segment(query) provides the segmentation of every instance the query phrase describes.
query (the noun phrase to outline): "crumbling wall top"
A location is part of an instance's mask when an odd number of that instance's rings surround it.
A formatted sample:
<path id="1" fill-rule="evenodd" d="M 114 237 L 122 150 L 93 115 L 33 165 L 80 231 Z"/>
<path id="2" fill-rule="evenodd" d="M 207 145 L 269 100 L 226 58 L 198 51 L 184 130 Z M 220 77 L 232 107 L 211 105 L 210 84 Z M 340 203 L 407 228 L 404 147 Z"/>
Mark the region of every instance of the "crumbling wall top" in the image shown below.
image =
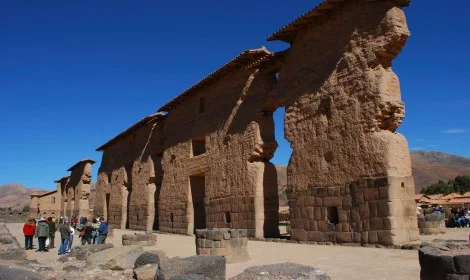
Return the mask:
<path id="1" fill-rule="evenodd" d="M 67 176 L 65 176 L 53 182 L 57 183 L 61 183 L 60 182 L 68 180 L 70 177 L 68 174 Z"/>
<path id="2" fill-rule="evenodd" d="M 264 47 L 260 47 L 262 48 L 247 50 L 243 52 L 230 61 L 225 64 L 215 71 L 210 74 L 206 77 L 182 93 L 177 96 L 158 110 L 160 112 L 170 111 L 173 108 L 179 104 L 184 100 L 194 95 L 202 89 L 210 85 L 224 76 L 231 73 L 235 69 L 241 66 L 247 66 L 259 59 L 263 57 L 271 54 L 271 52 Z"/>
<path id="3" fill-rule="evenodd" d="M 67 170 L 68 171 L 72 171 L 76 168 L 83 164 L 90 163 L 90 164 L 94 164 L 96 161 L 86 158 L 88 159 L 85 159 L 81 160 Z"/>
<path id="4" fill-rule="evenodd" d="M 327 20 L 332 11 L 341 7 L 343 3 L 354 0 L 325 0 L 311 10 L 305 13 L 287 25 L 283 27 L 268 37 L 267 41 L 271 41 L 280 40 L 292 44 L 296 36 L 297 32 L 309 24 L 313 22 L 319 24 Z M 398 6 L 403 7 L 408 6 L 411 1 L 409 0 L 394 0 Z M 366 1 L 364 0 L 356 0 L 359 1 Z M 385 1 L 383 0 L 375 0 L 378 1 Z"/>
<path id="5" fill-rule="evenodd" d="M 147 116 L 142 119 L 119 134 L 101 146 L 96 149 L 96 151 L 103 151 L 107 148 L 113 145 L 121 139 L 126 136 L 131 134 L 135 131 L 149 123 L 159 122 L 164 120 L 165 116 L 163 113 L 158 112 Z"/>
<path id="6" fill-rule="evenodd" d="M 49 195 L 50 195 L 57 192 L 57 190 L 54 190 L 46 193 L 36 194 L 30 194 L 31 199 L 33 197 L 43 197 Z"/>

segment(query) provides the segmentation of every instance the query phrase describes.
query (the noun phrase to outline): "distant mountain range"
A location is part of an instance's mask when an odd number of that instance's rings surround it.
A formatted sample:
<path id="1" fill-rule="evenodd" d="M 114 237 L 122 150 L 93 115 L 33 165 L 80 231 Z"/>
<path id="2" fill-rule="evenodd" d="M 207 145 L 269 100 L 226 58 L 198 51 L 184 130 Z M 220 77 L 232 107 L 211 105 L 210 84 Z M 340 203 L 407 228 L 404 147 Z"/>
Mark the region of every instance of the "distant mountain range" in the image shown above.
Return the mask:
<path id="1" fill-rule="evenodd" d="M 435 152 L 416 151 L 411 153 L 411 157 L 413 173 L 415 184 L 416 193 L 420 192 L 422 188 L 438 182 L 440 180 L 447 181 L 454 178 L 459 175 L 470 175 L 470 158 L 467 158 L 445 153 Z"/>
<path id="2" fill-rule="evenodd" d="M 454 178 L 459 175 L 470 175 L 470 158 L 467 158 L 440 152 L 435 152 L 415 151 L 411 153 L 412 166 L 415 183 L 416 193 L 420 192 L 422 188 L 428 186 L 441 180 L 446 181 Z M 20 184 L 8 184 L 4 185 L 0 185 L 0 207 L 6 208 L 10 207 L 17 210 L 22 210 L 25 205 L 29 205 L 30 194 L 35 193 L 43 193 L 48 191 L 37 188 L 26 188 Z M 280 201 L 280 206 L 287 206 L 287 199 L 285 194 L 285 190 L 287 186 L 287 170 L 286 166 L 276 165 L 278 177 L 278 185 Z M 90 208 L 93 208 L 95 194 L 94 189 L 96 184 L 92 182 L 90 197 Z"/>
<path id="3" fill-rule="evenodd" d="M 0 188 L 0 207 L 5 208 L 12 208 L 12 210 L 23 210 L 24 206 L 29 205 L 30 199 L 30 195 L 34 193 L 43 193 L 48 192 L 39 188 L 25 188 L 22 184 L 12 183 L 11 184 L 1 185 Z"/>
<path id="4" fill-rule="evenodd" d="M 441 152 L 413 151 L 411 154 L 412 167 L 415 184 L 415 192 L 419 193 L 422 188 L 438 182 L 440 180 L 447 181 L 454 178 L 459 175 L 470 175 L 470 158 L 467 158 Z M 282 166 L 276 165 L 278 176 L 278 185 L 280 201 L 280 206 L 287 206 L 287 199 L 285 193 L 287 182 L 286 167 Z"/>

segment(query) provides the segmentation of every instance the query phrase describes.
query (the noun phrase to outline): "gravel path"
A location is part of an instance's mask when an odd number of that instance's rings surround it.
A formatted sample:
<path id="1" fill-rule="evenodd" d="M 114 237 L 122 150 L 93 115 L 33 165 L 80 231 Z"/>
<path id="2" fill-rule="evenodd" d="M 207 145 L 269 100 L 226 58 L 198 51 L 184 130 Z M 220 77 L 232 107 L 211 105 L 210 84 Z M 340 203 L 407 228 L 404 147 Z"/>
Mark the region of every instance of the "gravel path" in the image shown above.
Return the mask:
<path id="1" fill-rule="evenodd" d="M 274 243 L 250 241 L 248 247 L 251 260 L 242 264 L 227 264 L 227 277 L 235 276 L 248 267 L 262 265 L 285 262 L 291 262 L 315 267 L 321 269 L 334 279 L 349 279 L 353 280 L 372 279 L 419 279 L 419 264 L 417 251 L 382 249 L 353 247 L 309 245 Z M 195 254 L 195 244 L 194 237 L 177 235 L 158 234 L 157 247 L 146 247 L 146 250 L 153 250 L 157 248 L 166 252 L 169 257 L 187 257 Z M 436 236 L 424 237 L 423 240 L 431 240 L 436 238 L 445 239 L 461 239 L 468 240 L 470 228 L 463 229 L 449 229 L 448 234 Z M 31 250 L 27 251 L 28 259 L 33 259 L 44 262 L 58 258 L 57 250 L 45 253 L 38 253 Z M 24 239 L 21 229 L 23 224 L 8 224 L 11 233 L 16 236 L 20 244 L 24 245 Z M 121 246 L 121 237 L 123 233 L 130 233 L 134 231 L 122 230 L 115 230 L 115 237 L 108 237 L 108 241 L 116 246 Z M 56 246 L 60 245 L 58 234 L 56 240 Z M 78 245 L 78 235 L 73 244 Z"/>

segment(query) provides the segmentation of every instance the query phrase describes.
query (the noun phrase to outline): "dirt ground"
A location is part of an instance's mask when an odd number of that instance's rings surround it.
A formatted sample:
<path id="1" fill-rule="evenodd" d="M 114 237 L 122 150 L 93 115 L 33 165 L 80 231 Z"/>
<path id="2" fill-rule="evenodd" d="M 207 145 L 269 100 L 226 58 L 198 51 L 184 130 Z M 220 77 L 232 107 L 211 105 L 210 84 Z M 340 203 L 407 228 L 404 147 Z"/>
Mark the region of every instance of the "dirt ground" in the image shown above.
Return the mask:
<path id="1" fill-rule="evenodd" d="M 231 277 L 240 273 L 245 269 L 252 266 L 285 262 L 292 262 L 311 266 L 321 269 L 335 279 L 401 279 L 419 279 L 419 267 L 417 251 L 335 246 L 305 245 L 249 241 L 248 248 L 251 259 L 247 262 L 227 265 L 227 277 Z M 157 247 L 146 247 L 146 250 L 164 250 L 169 257 L 179 256 L 184 257 L 195 255 L 195 242 L 194 237 L 177 235 L 158 234 Z M 445 239 L 467 240 L 470 233 L 470 228 L 449 229 L 445 235 L 424 236 L 421 240 L 426 241 L 438 238 Z M 58 258 L 57 249 L 46 253 L 39 253 L 28 249 L 27 253 L 28 259 L 53 260 Z M 22 232 L 22 224 L 7 224 L 10 231 L 18 240 L 24 246 L 24 238 Z M 134 232 L 127 230 L 115 230 L 115 237 L 108 237 L 107 241 L 121 247 L 121 234 Z M 58 247 L 60 237 L 56 233 L 56 247 Z M 73 245 L 79 245 L 78 235 L 76 236 Z"/>

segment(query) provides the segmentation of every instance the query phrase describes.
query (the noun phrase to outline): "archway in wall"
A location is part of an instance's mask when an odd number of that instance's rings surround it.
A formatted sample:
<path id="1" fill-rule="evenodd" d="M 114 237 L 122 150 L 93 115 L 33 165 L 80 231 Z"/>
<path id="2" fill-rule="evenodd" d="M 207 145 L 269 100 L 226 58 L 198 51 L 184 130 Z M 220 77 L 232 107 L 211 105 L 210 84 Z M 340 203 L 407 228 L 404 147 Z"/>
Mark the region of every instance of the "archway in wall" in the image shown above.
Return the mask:
<path id="1" fill-rule="evenodd" d="M 289 236 L 289 210 L 288 201 L 286 193 L 287 185 L 287 167 L 292 153 L 292 149 L 289 142 L 285 138 L 284 130 L 285 116 L 285 107 L 280 107 L 275 111 L 273 115 L 275 126 L 275 137 L 278 144 L 278 147 L 271 161 L 275 166 L 277 174 L 277 181 L 279 200 L 279 228 L 281 237 L 285 237 Z"/>

